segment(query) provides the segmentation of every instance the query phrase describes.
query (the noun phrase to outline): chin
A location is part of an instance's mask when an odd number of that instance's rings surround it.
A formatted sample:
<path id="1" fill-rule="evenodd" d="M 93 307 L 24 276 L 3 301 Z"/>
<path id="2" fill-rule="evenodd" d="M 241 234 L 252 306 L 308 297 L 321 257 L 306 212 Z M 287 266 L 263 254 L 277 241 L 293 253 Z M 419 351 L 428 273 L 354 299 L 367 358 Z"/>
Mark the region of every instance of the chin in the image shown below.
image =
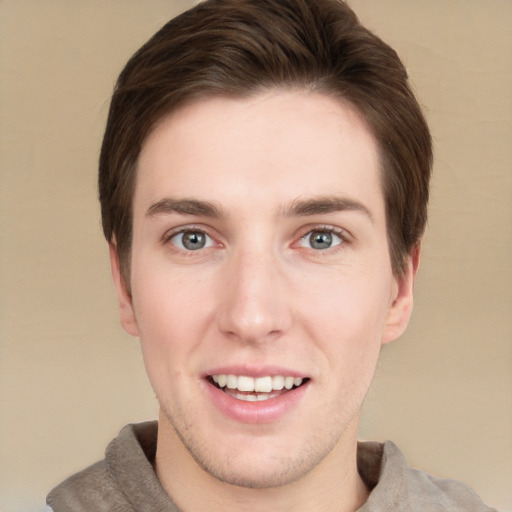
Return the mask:
<path id="1" fill-rule="evenodd" d="M 208 443 L 198 443 L 196 438 L 190 435 L 190 429 L 181 435 L 180 430 L 175 428 L 177 434 L 186 450 L 202 470 L 217 480 L 237 487 L 257 489 L 274 488 L 284 486 L 299 480 L 309 473 L 326 458 L 336 445 L 339 440 L 339 436 L 326 437 L 319 436 L 315 438 L 304 439 L 300 442 L 294 437 L 292 446 L 289 445 L 290 436 L 272 440 L 265 438 L 248 442 L 225 439 L 214 446 Z"/>
<path id="2" fill-rule="evenodd" d="M 299 480 L 309 472 L 320 461 L 306 460 L 293 460 L 286 458 L 279 460 L 263 460 L 259 459 L 248 464 L 239 462 L 233 463 L 231 460 L 224 464 L 209 464 L 208 461 L 203 461 L 196 460 L 206 472 L 216 479 L 227 484 L 239 487 L 257 489 L 261 489 L 279 487 L 287 485 Z"/>

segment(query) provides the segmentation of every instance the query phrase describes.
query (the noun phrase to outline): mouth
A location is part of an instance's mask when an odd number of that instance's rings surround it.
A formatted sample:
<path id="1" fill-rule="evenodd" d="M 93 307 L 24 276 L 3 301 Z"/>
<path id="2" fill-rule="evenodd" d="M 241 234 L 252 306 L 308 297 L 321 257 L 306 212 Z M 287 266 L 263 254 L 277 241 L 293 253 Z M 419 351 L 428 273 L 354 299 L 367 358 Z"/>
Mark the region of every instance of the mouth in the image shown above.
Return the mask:
<path id="1" fill-rule="evenodd" d="M 289 392 L 306 384 L 310 380 L 307 378 L 302 378 L 291 376 L 279 375 L 258 377 L 254 378 L 249 376 L 242 375 L 222 374 L 212 375 L 207 377 L 209 383 L 222 391 L 226 394 L 235 399 L 248 402 L 265 401 L 279 397 Z"/>

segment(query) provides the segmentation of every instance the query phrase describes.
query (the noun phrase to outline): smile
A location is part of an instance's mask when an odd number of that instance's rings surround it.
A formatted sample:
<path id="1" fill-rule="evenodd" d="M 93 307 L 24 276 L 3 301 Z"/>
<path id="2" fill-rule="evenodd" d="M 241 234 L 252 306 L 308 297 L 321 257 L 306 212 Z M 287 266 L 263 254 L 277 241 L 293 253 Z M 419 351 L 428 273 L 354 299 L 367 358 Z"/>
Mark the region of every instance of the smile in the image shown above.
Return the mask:
<path id="1" fill-rule="evenodd" d="M 281 396 L 289 391 L 302 385 L 307 379 L 281 375 L 259 377 L 255 378 L 242 375 L 238 376 L 234 375 L 219 374 L 210 376 L 211 380 L 217 387 L 230 396 L 238 400 L 251 402 L 267 400 Z"/>

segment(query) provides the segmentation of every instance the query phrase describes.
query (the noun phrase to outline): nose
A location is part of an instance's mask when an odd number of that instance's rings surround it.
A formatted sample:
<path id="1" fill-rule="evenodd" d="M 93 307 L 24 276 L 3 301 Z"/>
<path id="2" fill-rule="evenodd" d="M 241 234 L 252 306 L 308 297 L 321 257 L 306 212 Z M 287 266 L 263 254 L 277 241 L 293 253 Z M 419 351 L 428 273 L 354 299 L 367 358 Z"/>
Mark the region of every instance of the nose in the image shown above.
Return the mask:
<path id="1" fill-rule="evenodd" d="M 290 306 L 286 291 L 286 280 L 276 258 L 269 252 L 252 250 L 238 253 L 233 256 L 225 268 L 224 281 L 221 293 L 222 297 L 218 314 L 218 326 L 223 333 L 233 338 L 246 343 L 254 343 L 277 338 L 281 335 L 290 327 L 291 319 Z"/>

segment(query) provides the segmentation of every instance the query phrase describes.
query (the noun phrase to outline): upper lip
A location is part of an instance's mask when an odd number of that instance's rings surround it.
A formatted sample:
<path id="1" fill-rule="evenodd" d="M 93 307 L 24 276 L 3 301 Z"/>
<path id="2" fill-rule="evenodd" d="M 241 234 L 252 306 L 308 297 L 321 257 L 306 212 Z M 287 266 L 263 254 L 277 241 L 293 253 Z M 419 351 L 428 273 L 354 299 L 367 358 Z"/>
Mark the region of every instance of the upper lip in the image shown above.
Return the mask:
<path id="1" fill-rule="evenodd" d="M 207 370 L 203 375 L 204 378 L 215 375 L 227 375 L 246 376 L 256 378 L 270 376 L 291 376 L 297 378 L 309 378 L 310 376 L 303 372 L 297 370 L 275 365 L 256 366 L 246 365 L 227 365 L 225 366 L 220 366 Z"/>

